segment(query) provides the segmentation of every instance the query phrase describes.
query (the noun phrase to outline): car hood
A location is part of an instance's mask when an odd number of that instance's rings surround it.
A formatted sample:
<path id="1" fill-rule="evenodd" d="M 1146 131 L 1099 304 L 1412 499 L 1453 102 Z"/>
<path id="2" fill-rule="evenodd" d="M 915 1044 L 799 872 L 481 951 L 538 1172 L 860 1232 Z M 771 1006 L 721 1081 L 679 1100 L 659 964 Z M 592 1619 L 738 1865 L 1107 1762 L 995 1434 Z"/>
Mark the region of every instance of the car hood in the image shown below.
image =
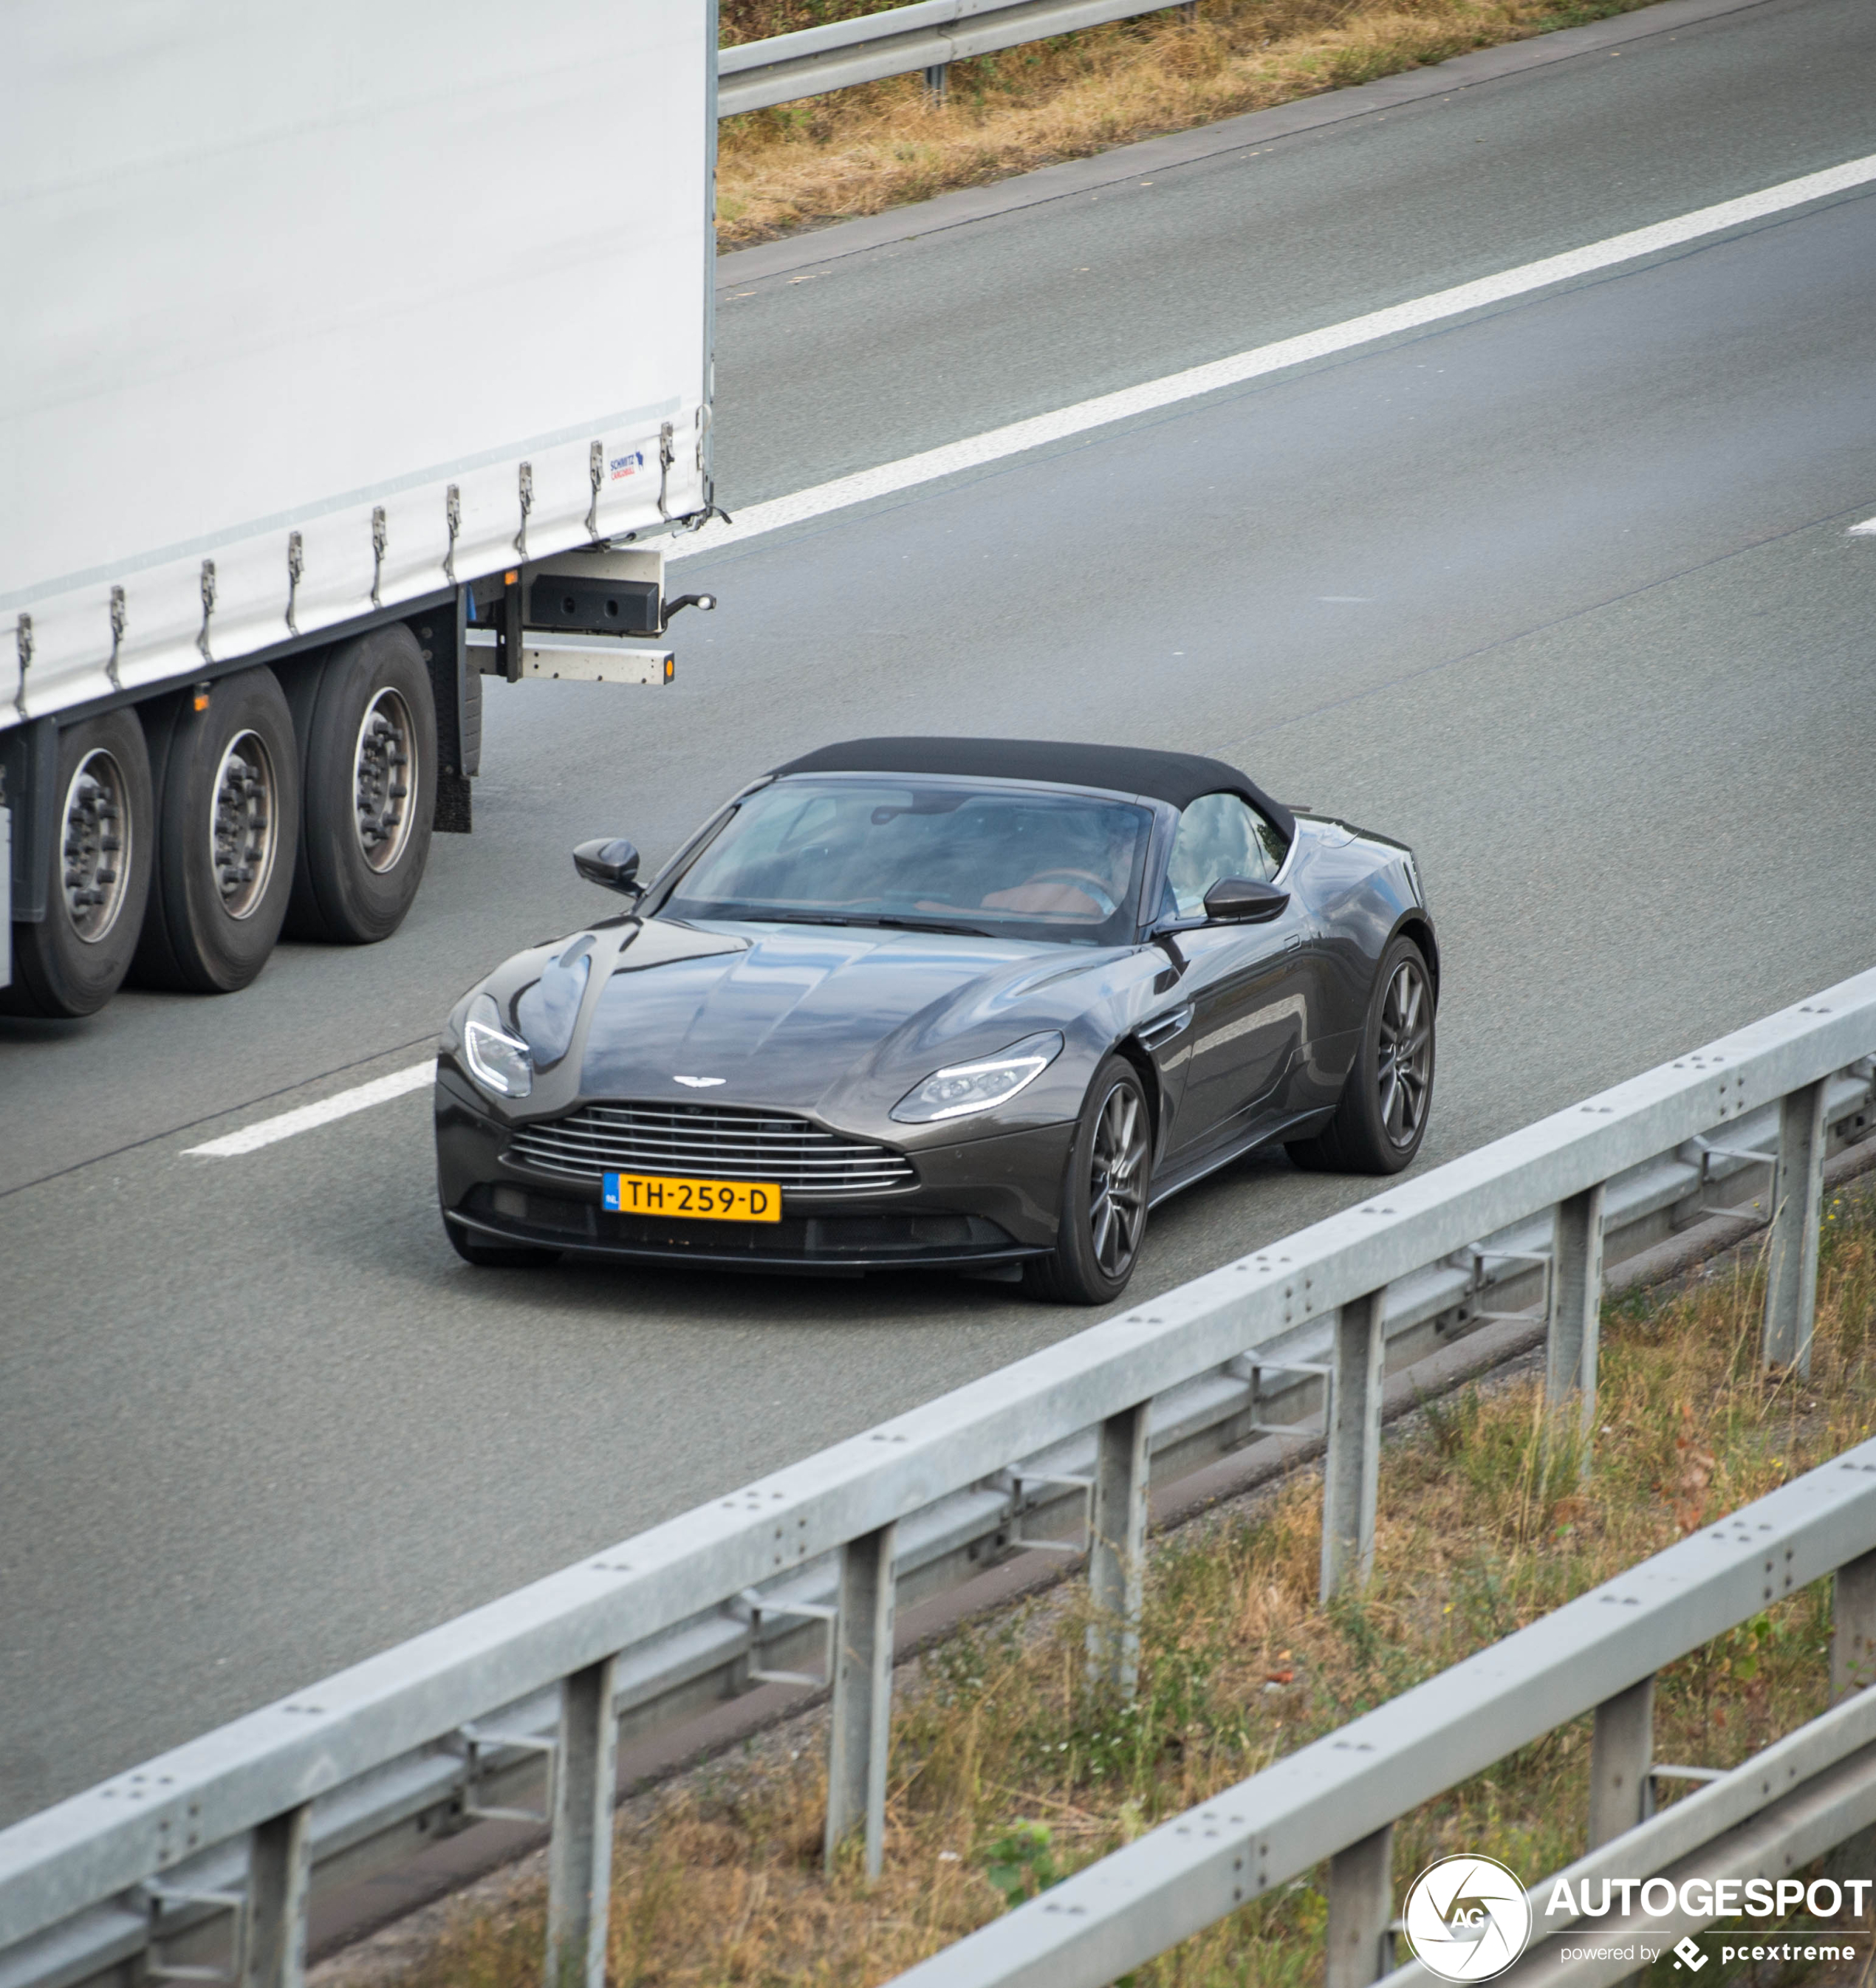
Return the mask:
<path id="1" fill-rule="evenodd" d="M 579 1084 L 586 1097 L 767 1104 L 838 1112 L 840 1100 L 863 1093 L 877 1106 L 884 1089 L 894 1098 L 935 1067 L 997 1050 L 1036 1030 L 1056 1027 L 1083 1006 L 1065 986 L 1114 956 L 1083 948 L 876 928 L 664 925 L 654 920 L 617 955 L 614 968 L 592 996 Z M 679 1077 L 720 1081 L 685 1086 Z"/>

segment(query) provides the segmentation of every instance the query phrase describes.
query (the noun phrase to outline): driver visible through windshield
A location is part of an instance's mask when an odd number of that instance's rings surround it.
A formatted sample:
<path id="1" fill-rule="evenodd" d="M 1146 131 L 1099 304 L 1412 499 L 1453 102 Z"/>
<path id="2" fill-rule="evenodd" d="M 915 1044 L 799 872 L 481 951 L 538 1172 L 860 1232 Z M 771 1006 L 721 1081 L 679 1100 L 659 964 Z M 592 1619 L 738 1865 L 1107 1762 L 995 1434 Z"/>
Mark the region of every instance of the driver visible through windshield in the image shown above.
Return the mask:
<path id="1" fill-rule="evenodd" d="M 673 889 L 661 908 L 664 915 L 691 918 L 871 925 L 1100 945 L 1131 944 L 1134 934 L 1134 905 L 1152 817 L 1146 808 L 1123 801 L 996 784 L 799 776 L 782 779 L 746 798 Z"/>

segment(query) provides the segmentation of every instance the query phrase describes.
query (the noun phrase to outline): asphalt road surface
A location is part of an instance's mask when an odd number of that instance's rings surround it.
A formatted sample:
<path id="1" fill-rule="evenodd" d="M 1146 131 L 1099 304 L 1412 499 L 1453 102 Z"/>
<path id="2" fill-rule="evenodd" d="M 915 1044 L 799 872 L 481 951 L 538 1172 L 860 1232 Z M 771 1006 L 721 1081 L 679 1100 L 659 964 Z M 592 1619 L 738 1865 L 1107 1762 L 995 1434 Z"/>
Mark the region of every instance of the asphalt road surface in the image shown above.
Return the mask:
<path id="1" fill-rule="evenodd" d="M 589 834 L 629 833 L 652 857 L 750 773 L 833 735 L 917 729 L 1098 737 L 1217 752 L 1286 796 L 1409 838 L 1419 849 L 1446 956 L 1431 1165 L 1868 965 L 1876 823 L 1876 539 L 1847 535 L 1876 503 L 1876 197 L 1857 194 L 1293 375 L 1246 386 L 687 563 L 723 606 L 684 624 L 674 688 L 492 685 L 475 836 L 439 839 L 415 913 L 389 945 L 355 952 L 286 947 L 253 989 L 222 1001 L 129 995 L 88 1025 L 0 1025 L 0 1822 L 1090 1322 L 989 1286 L 908 1277 L 841 1283 L 568 1267 L 538 1275 L 478 1273 L 457 1262 L 439 1229 L 421 1093 L 232 1161 L 184 1157 L 190 1144 L 411 1062 L 454 996 L 502 953 L 599 913 L 564 853 Z M 1876 151 L 1876 47 L 1861 0 L 1776 1 L 1490 83 L 884 248 L 771 273 L 730 258 L 719 323 L 722 492 L 735 506 Z M 1281 1159 L 1244 1164 L 1159 1212 L 1134 1293 L 1163 1289 L 1359 1196 L 1361 1183 L 1294 1175 Z"/>

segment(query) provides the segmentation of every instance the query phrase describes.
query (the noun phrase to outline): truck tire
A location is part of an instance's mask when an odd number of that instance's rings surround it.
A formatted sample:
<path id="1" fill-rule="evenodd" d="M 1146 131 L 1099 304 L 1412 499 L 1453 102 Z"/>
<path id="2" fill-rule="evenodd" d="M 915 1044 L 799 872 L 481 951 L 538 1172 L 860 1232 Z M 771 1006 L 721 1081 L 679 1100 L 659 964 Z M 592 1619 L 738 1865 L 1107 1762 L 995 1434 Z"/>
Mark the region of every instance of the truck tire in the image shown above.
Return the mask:
<path id="1" fill-rule="evenodd" d="M 291 890 L 299 822 L 299 767 L 291 717 L 281 686 L 270 670 L 258 666 L 217 681 L 206 695 L 188 692 L 149 708 L 147 724 L 157 783 L 157 854 L 148 907 L 131 976 L 144 987 L 225 993 L 245 987 L 259 975 L 278 938 Z"/>
<path id="2" fill-rule="evenodd" d="M 143 730 L 134 712 L 119 709 L 68 727 L 59 734 L 57 787 L 59 801 L 45 920 L 13 926 L 13 986 L 0 993 L 0 1012 L 71 1019 L 94 1013 L 108 1002 L 129 971 L 144 917 L 155 849 L 151 771 Z"/>
<path id="3" fill-rule="evenodd" d="M 434 693 L 421 647 L 409 627 L 395 623 L 339 644 L 295 684 L 294 704 L 301 750 L 303 826 L 286 929 L 294 938 L 355 944 L 377 942 L 394 933 L 405 916 L 422 880 L 432 831 L 438 758 Z"/>

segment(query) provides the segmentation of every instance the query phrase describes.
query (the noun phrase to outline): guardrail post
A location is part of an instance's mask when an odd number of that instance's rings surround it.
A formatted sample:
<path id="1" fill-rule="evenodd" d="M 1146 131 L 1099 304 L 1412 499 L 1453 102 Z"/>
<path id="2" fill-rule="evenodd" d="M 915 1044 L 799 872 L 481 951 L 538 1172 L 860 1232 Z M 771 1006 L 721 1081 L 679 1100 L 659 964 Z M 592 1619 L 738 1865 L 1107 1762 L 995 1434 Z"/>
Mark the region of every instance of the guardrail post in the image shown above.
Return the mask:
<path id="1" fill-rule="evenodd" d="M 1326 1955 L 1326 1988 L 1369 1988 L 1392 1969 L 1389 1929 L 1392 1920 L 1392 1823 L 1332 1856 L 1330 1866 Z"/>
<path id="2" fill-rule="evenodd" d="M 1653 1674 L 1597 1706 L 1595 1712 L 1591 1753 L 1588 1848 L 1595 1849 L 1645 1821 L 1651 1809 Z"/>
<path id="3" fill-rule="evenodd" d="M 1089 1682 L 1131 1699 L 1137 1689 L 1148 1507 L 1149 1405 L 1145 1402 L 1105 1420 L 1100 1428 L 1092 1499 L 1089 1575 L 1091 1615 L 1087 1635 Z"/>
<path id="4" fill-rule="evenodd" d="M 883 1864 L 885 1792 L 890 1739 L 891 1678 L 894 1644 L 895 1525 L 890 1524 L 847 1544 L 842 1548 L 829 1745 L 829 1780 L 824 1845 L 824 1863 L 831 1871 L 840 1844 L 864 1819 L 866 1874 L 877 1878 Z"/>
<path id="5" fill-rule="evenodd" d="M 308 1900 L 311 1868 L 311 1804 L 305 1804 L 259 1825 L 253 1830 L 250 1844 L 246 1952 L 243 1975 L 244 1988 L 301 1988 L 305 1980 Z"/>
<path id="6" fill-rule="evenodd" d="M 1325 1463 L 1320 1574 L 1321 1598 L 1326 1602 L 1346 1587 L 1366 1582 L 1372 1571 L 1380 1453 L 1384 1341 L 1381 1292 L 1374 1292 L 1342 1307 L 1337 1314 L 1327 1404 L 1327 1440 Z"/>
<path id="7" fill-rule="evenodd" d="M 948 100 L 948 63 L 939 63 L 927 66 L 924 72 L 924 88 L 928 104 L 932 108 L 942 108 Z"/>
<path id="8" fill-rule="evenodd" d="M 1577 1395 L 1585 1442 L 1594 1428 L 1599 1351 L 1600 1311 L 1603 1287 L 1603 1234 L 1606 1186 L 1600 1183 L 1585 1192 L 1567 1198 L 1556 1209 L 1552 1275 L 1552 1303 L 1546 1355 L 1546 1402 L 1552 1412 L 1561 1411 Z"/>
<path id="9" fill-rule="evenodd" d="M 1876 1550 L 1839 1567 L 1834 1579 L 1830 1694 L 1833 1704 L 1876 1683 Z M 1876 1825 L 1868 1825 L 1839 1844 L 1827 1857 L 1823 1870 L 1825 1877 L 1839 1883 L 1867 1877 L 1876 1865 Z"/>
<path id="10" fill-rule="evenodd" d="M 616 1658 L 609 1658 L 570 1675 L 563 1682 L 558 1743 L 553 1759 L 554 1777 L 549 1870 L 546 1975 L 547 1988 L 603 1988 L 607 1941 L 617 1725 L 614 1708 Z"/>
<path id="11" fill-rule="evenodd" d="M 1834 1578 L 1831 1696 L 1833 1704 L 1876 1682 L 1876 1550 L 1841 1566 Z"/>
<path id="12" fill-rule="evenodd" d="M 1762 1346 L 1764 1366 L 1793 1369 L 1800 1377 L 1808 1376 L 1813 1326 L 1820 1222 L 1822 1216 L 1826 1081 L 1820 1080 L 1788 1094 L 1781 1102 L 1777 1199 L 1770 1236 Z"/>

